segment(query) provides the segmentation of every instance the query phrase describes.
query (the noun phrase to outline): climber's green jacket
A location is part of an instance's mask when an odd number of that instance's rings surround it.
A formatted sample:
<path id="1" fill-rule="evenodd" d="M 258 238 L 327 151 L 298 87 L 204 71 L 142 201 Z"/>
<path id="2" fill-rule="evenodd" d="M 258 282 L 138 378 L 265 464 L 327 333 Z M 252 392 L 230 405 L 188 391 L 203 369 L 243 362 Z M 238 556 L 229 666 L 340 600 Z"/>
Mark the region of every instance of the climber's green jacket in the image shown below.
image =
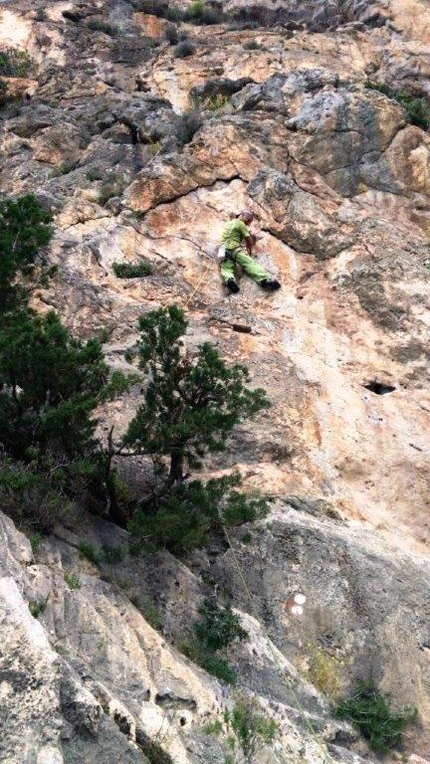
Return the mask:
<path id="1" fill-rule="evenodd" d="M 226 251 L 230 251 L 235 252 L 238 248 L 242 248 L 244 240 L 250 237 L 251 235 L 249 230 L 242 220 L 238 219 L 235 219 L 227 225 L 223 232 L 221 239 L 221 243 L 225 247 Z"/>

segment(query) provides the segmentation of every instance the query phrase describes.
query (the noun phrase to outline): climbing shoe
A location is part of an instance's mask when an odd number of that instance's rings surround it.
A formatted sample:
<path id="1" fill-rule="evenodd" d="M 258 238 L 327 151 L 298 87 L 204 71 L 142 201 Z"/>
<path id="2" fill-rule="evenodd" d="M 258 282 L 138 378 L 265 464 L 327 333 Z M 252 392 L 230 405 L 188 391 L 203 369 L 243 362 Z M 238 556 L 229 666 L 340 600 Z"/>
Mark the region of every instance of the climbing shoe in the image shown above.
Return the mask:
<path id="1" fill-rule="evenodd" d="M 281 284 L 275 278 L 274 280 L 268 279 L 263 279 L 263 280 L 259 282 L 259 286 L 263 288 L 266 291 L 270 292 L 275 291 L 281 288 Z"/>
<path id="2" fill-rule="evenodd" d="M 230 278 L 226 283 L 226 286 L 231 293 L 238 293 L 239 291 L 239 287 L 234 279 Z"/>

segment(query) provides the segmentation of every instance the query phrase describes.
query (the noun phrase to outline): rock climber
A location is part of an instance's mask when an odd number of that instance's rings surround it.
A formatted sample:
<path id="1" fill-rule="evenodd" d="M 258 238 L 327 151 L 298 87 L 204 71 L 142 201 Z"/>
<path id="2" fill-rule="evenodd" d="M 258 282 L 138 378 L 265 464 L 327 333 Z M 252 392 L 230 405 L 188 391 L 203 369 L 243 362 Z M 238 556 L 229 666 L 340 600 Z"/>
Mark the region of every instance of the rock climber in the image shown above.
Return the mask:
<path id="1" fill-rule="evenodd" d="M 225 256 L 220 265 L 220 272 L 223 281 L 231 293 L 239 293 L 239 287 L 235 278 L 235 264 L 240 265 L 247 274 L 265 290 L 271 292 L 281 288 L 279 281 L 270 278 L 266 272 L 251 256 L 256 239 L 250 232 L 249 227 L 255 217 L 250 210 L 242 210 L 238 216 L 225 227 L 221 239 L 221 244 L 225 251 Z"/>

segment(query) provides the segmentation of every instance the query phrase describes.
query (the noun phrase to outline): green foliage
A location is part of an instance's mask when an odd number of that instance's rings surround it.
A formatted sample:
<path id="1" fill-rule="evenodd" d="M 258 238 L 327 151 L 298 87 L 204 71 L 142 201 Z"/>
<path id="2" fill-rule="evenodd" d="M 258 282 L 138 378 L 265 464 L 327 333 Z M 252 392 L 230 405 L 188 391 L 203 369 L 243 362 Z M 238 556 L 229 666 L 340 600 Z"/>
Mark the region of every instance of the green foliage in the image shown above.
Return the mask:
<path id="1" fill-rule="evenodd" d="M 268 512 L 265 499 L 254 497 L 249 498 L 235 489 L 240 483 L 240 475 L 234 474 L 209 481 L 205 484 L 200 481 L 171 485 L 166 488 L 161 496 L 152 497 L 150 502 L 141 506 L 136 512 L 129 525 L 131 532 L 146 546 L 158 548 L 166 548 L 174 554 L 182 555 L 196 548 L 203 547 L 212 533 L 223 534 L 223 525 L 235 526 L 262 518 Z"/>
<path id="2" fill-rule="evenodd" d="M 52 177 L 57 177 L 68 174 L 75 169 L 78 163 L 77 161 L 67 161 L 69 162 L 64 162 L 56 166 L 52 171 Z"/>
<path id="3" fill-rule="evenodd" d="M 76 590 L 81 588 L 81 583 L 79 578 L 78 575 L 72 572 L 65 571 L 64 574 L 64 579 L 66 583 L 71 590 Z"/>
<path id="4" fill-rule="evenodd" d="M 38 532 L 37 532 L 33 534 L 32 534 L 29 539 L 31 546 L 33 555 L 37 554 L 37 552 L 39 548 L 42 541 L 42 534 Z"/>
<path id="5" fill-rule="evenodd" d="M 102 555 L 99 550 L 96 550 L 94 546 L 89 542 L 85 541 L 81 541 L 78 545 L 78 549 L 80 554 L 87 559 L 93 564 L 98 567 L 102 561 Z"/>
<path id="6" fill-rule="evenodd" d="M 42 470 L 36 465 L 15 461 L 3 456 L 0 460 L 0 503 L 4 512 L 11 516 L 18 527 L 25 527 L 35 532 L 35 539 L 39 533 L 46 533 L 51 531 L 57 522 L 65 518 L 70 511 L 72 506 L 64 491 L 64 481 L 61 471 L 55 463 L 51 462 L 51 468 L 45 464 L 45 470 Z"/>
<path id="7" fill-rule="evenodd" d="M 126 179 L 122 176 L 113 173 L 103 182 L 99 192 L 99 203 L 103 205 L 112 198 L 121 196 L 127 184 Z"/>
<path id="8" fill-rule="evenodd" d="M 30 448 L 47 448 L 56 453 L 64 453 L 70 458 L 83 454 L 91 444 L 96 422 L 91 416 L 108 381 L 108 369 L 104 361 L 100 345 L 96 339 L 84 343 L 74 340 L 53 311 L 43 317 L 34 315 L 26 310 L 14 315 L 13 321 L 8 322 L 0 331 L 0 439 L 7 452 L 17 458 L 28 458 Z"/>
<path id="9" fill-rule="evenodd" d="M 149 376 L 144 399 L 130 425 L 125 438 L 125 443 L 137 449 L 139 453 L 168 458 L 170 462 L 170 478 L 172 482 L 182 480 L 185 459 L 192 467 L 200 466 L 205 453 L 225 450 L 228 437 L 239 420 L 252 416 L 270 404 L 262 389 L 251 390 L 245 386 L 250 381 L 249 372 L 245 366 L 237 364 L 229 366 L 222 360 L 217 351 L 209 342 L 199 346 L 194 358 L 182 355 L 183 339 L 187 325 L 183 311 L 175 306 L 153 310 L 140 318 L 141 336 L 139 346 L 140 368 Z M 214 488 L 224 484 L 212 482 Z M 197 484 L 193 484 L 194 490 L 198 490 Z"/>
<path id="10" fill-rule="evenodd" d="M 136 263 L 116 262 L 112 263 L 112 268 L 115 274 L 118 278 L 137 278 L 146 276 L 152 273 L 152 266 L 150 262 L 144 259 Z"/>
<path id="11" fill-rule="evenodd" d="M 89 168 L 89 169 L 86 173 L 86 179 L 90 181 L 91 182 L 101 180 L 103 176 L 101 172 L 96 168 Z"/>
<path id="12" fill-rule="evenodd" d="M 124 548 L 117 546 L 103 545 L 102 550 L 102 557 L 103 561 L 109 564 L 113 565 L 118 564 L 123 561 L 124 557 Z"/>
<path id="13" fill-rule="evenodd" d="M 206 598 L 199 608 L 199 612 L 201 619 L 194 624 L 193 629 L 200 644 L 205 648 L 211 651 L 216 651 L 227 647 L 232 643 L 236 641 L 245 641 L 248 637 L 248 632 L 242 628 L 239 617 L 233 613 L 231 607 L 220 607 L 214 598 Z"/>
<path id="14" fill-rule="evenodd" d="M 182 147 L 190 142 L 194 136 L 203 125 L 203 120 L 199 110 L 193 110 L 183 114 L 177 118 L 175 126 L 175 136 L 180 147 Z"/>
<path id="15" fill-rule="evenodd" d="M 185 31 L 179 30 L 177 26 L 173 22 L 167 25 L 164 33 L 166 38 L 171 45 L 177 45 L 181 41 L 185 40 L 187 38 L 187 34 Z"/>
<path id="16" fill-rule="evenodd" d="M 385 84 L 371 82 L 367 82 L 365 86 L 369 89 L 375 90 L 398 102 L 406 111 L 408 115 L 409 122 L 427 131 L 430 131 L 430 101 L 424 97 L 413 97 L 403 91 L 396 90 Z"/>
<path id="17" fill-rule="evenodd" d="M 337 706 L 336 713 L 339 718 L 350 721 L 356 725 L 373 750 L 379 753 L 387 753 L 391 750 L 401 747 L 405 727 L 415 719 L 416 711 L 408 706 L 398 713 L 391 709 L 388 697 L 381 694 L 373 682 L 360 683 L 357 689 L 351 697 L 343 701 Z"/>
<path id="18" fill-rule="evenodd" d="M 338 672 L 338 664 L 334 658 L 323 653 L 322 649 L 318 648 L 316 649 L 310 649 L 309 674 L 309 679 L 317 688 L 321 692 L 329 698 L 334 699 L 339 695 L 340 683 Z"/>
<path id="19" fill-rule="evenodd" d="M 40 614 L 44 611 L 47 603 L 47 598 L 39 601 L 32 600 L 34 601 L 29 601 L 28 606 L 31 614 L 34 618 L 38 618 Z"/>
<path id="20" fill-rule="evenodd" d="M 277 724 L 272 718 L 266 716 L 254 698 L 239 697 L 233 709 L 224 713 L 224 722 L 228 733 L 232 733 L 231 744 L 232 749 L 239 747 L 246 762 L 251 762 L 254 756 L 259 753 L 264 746 L 272 744 L 276 738 Z"/>
<path id="21" fill-rule="evenodd" d="M 202 657 L 199 663 L 203 669 L 220 680 L 230 685 L 234 686 L 237 682 L 237 677 L 236 672 L 232 666 L 223 658 L 216 655 L 209 654 L 202 656 Z"/>
<path id="22" fill-rule="evenodd" d="M 145 619 L 154 629 L 159 630 L 163 627 L 163 618 L 159 608 L 156 602 L 152 598 L 148 597 L 144 597 L 143 602 L 140 607 Z"/>
<path id="23" fill-rule="evenodd" d="M 119 27 L 115 26 L 101 20 L 95 19 L 91 19 L 87 22 L 87 26 L 90 30 L 102 32 L 108 35 L 113 37 L 119 35 Z"/>
<path id="24" fill-rule="evenodd" d="M 31 60 L 27 51 L 12 47 L 0 52 L 0 76 L 17 77 L 25 77 L 28 73 L 31 64 Z"/>
<path id="25" fill-rule="evenodd" d="M 183 40 L 176 45 L 174 49 L 173 54 L 175 58 L 183 59 L 192 56 L 196 51 L 196 45 L 189 40 Z"/>
<path id="26" fill-rule="evenodd" d="M 0 108 L 6 104 L 8 100 L 8 88 L 7 83 L 3 80 L 0 79 Z"/>
<path id="27" fill-rule="evenodd" d="M 249 40 L 251 41 L 245 42 L 242 47 L 246 50 L 256 50 L 261 48 L 261 46 L 258 42 L 254 40 Z"/>
<path id="28" fill-rule="evenodd" d="M 235 685 L 237 679 L 235 670 L 224 658 L 218 655 L 219 651 L 225 649 L 235 641 L 243 641 L 248 638 L 248 634 L 242 627 L 239 619 L 232 611 L 230 607 L 220 607 L 214 598 L 206 598 L 198 610 L 202 618 L 193 625 L 195 639 L 186 643 L 182 647 L 184 654 L 203 668 L 209 673 L 228 684 Z"/>
<path id="29" fill-rule="evenodd" d="M 52 215 L 43 209 L 32 193 L 16 199 L 0 198 L 0 316 L 9 310 L 14 309 L 27 297 L 28 292 L 23 288 L 22 279 L 34 276 L 34 264 L 39 250 L 47 245 L 51 239 L 53 231 L 51 225 Z M 17 286 L 16 277 L 21 277 L 21 283 Z"/>
<path id="30" fill-rule="evenodd" d="M 194 0 L 186 9 L 184 15 L 184 21 L 190 22 L 195 24 L 208 25 L 218 24 L 223 22 L 224 16 L 221 10 L 206 6 L 203 0 Z"/>
<path id="31" fill-rule="evenodd" d="M 222 723 L 220 719 L 216 719 L 203 725 L 202 730 L 207 735 L 220 735 L 223 731 L 223 727 Z"/>

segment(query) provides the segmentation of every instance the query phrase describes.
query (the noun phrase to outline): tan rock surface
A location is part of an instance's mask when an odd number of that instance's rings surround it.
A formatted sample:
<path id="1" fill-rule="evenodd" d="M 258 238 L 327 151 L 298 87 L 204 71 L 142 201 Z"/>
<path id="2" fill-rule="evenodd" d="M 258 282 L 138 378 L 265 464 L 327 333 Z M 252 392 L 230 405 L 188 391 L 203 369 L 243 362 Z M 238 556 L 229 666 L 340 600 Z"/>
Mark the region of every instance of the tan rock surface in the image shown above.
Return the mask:
<path id="1" fill-rule="evenodd" d="M 166 21 L 137 11 L 126 2 L 46 3 L 39 21 L 31 0 L 21 0 L 0 9 L 0 44 L 26 47 L 34 61 L 28 80 L 13 80 L 14 92 L 32 96 L 5 108 L 0 115 L 0 189 L 13 195 L 32 190 L 55 214 L 56 234 L 48 257 L 59 269 L 50 289 L 34 295 L 34 305 L 43 312 L 54 306 L 68 326 L 83 338 L 107 328 L 106 354 L 113 367 L 129 368 L 123 354 L 136 340 L 136 320 L 143 311 L 174 302 L 187 309 L 190 324 L 187 341 L 190 348 L 209 338 L 229 360 L 243 360 L 250 368 L 254 384 L 265 387 L 273 403 L 269 414 L 240 429 L 226 458 L 207 460 L 206 472 L 239 467 L 247 485 L 259 487 L 282 502 L 285 496 L 324 501 L 328 514 L 376 537 L 396 570 L 399 552 L 421 567 L 430 539 L 429 490 L 430 477 L 429 302 L 430 169 L 428 133 L 410 123 L 400 104 L 364 86 L 369 79 L 430 98 L 429 11 L 419 0 L 390 0 L 386 3 L 286 1 L 251 7 L 257 22 L 268 24 L 254 29 L 183 25 L 198 50 L 181 60 L 163 37 Z M 128 641 L 128 656 L 137 651 L 139 693 L 148 672 L 154 689 L 162 685 L 161 675 L 192 689 L 207 711 L 220 689 L 170 651 L 129 604 L 124 604 L 90 572 L 84 594 L 72 595 L 58 578 L 66 548 L 53 544 L 41 576 L 55 594 L 46 615 L 45 628 L 64 629 L 67 607 L 82 624 L 98 623 L 98 638 L 117 631 L 115 671 L 122 672 L 119 643 Z M 238 296 L 226 297 L 212 255 L 225 222 L 245 205 L 256 212 L 257 258 L 282 284 L 282 290 L 270 297 L 244 276 Z M 384 688 L 407 695 L 412 683 L 421 689 L 412 698 L 419 705 L 421 725 L 411 733 L 408 752 L 425 758 L 428 751 L 429 693 L 424 663 L 409 668 L 405 654 L 392 649 L 397 623 L 393 614 L 388 629 L 380 629 L 378 646 L 389 655 Z M 181 115 L 210 82 L 214 93 L 234 93 L 220 110 L 203 110 L 202 125 L 188 144 L 180 146 Z M 141 256 L 153 262 L 154 274 L 144 279 L 120 280 L 112 272 L 113 261 L 137 261 Z M 138 391 L 109 407 L 106 414 L 119 437 L 134 409 Z M 12 581 L 5 585 L 20 614 L 17 629 L 26 645 L 28 621 Z M 23 583 L 27 559 L 8 561 L 7 578 Z M 57 714 L 57 666 L 48 649 L 40 661 L 53 660 L 51 714 Z M 93 15 L 118 29 L 111 35 L 86 26 Z M 157 704 L 149 705 L 147 732 L 163 718 Z M 405 610 L 412 630 L 416 603 L 409 589 Z M 232 0 L 223 7 L 231 17 L 250 4 Z M 148 666 L 148 651 L 164 656 L 163 669 Z M 274 642 L 289 660 L 291 646 L 273 634 Z M 127 745 L 124 761 L 135 762 L 135 749 Z M 90 709 L 104 704 L 91 689 Z M 360 634 L 380 628 L 360 621 Z M 96 671 L 102 673 L 110 658 L 105 652 Z M 174 748 L 177 761 L 188 761 L 182 748 Z M 249 326 L 249 335 L 233 330 L 237 323 Z M 287 571 L 294 564 L 286 553 L 282 563 Z M 224 91 L 245 77 L 248 84 Z M 308 626 L 312 638 L 321 638 L 321 632 Z M 429 650 L 423 635 L 418 651 Z M 203 761 L 202 749 L 189 761 Z M 121 607 L 128 623 L 122 632 Z M 211 752 L 210 764 L 223 760 Z M 108 692 L 115 678 L 107 677 Z"/>

